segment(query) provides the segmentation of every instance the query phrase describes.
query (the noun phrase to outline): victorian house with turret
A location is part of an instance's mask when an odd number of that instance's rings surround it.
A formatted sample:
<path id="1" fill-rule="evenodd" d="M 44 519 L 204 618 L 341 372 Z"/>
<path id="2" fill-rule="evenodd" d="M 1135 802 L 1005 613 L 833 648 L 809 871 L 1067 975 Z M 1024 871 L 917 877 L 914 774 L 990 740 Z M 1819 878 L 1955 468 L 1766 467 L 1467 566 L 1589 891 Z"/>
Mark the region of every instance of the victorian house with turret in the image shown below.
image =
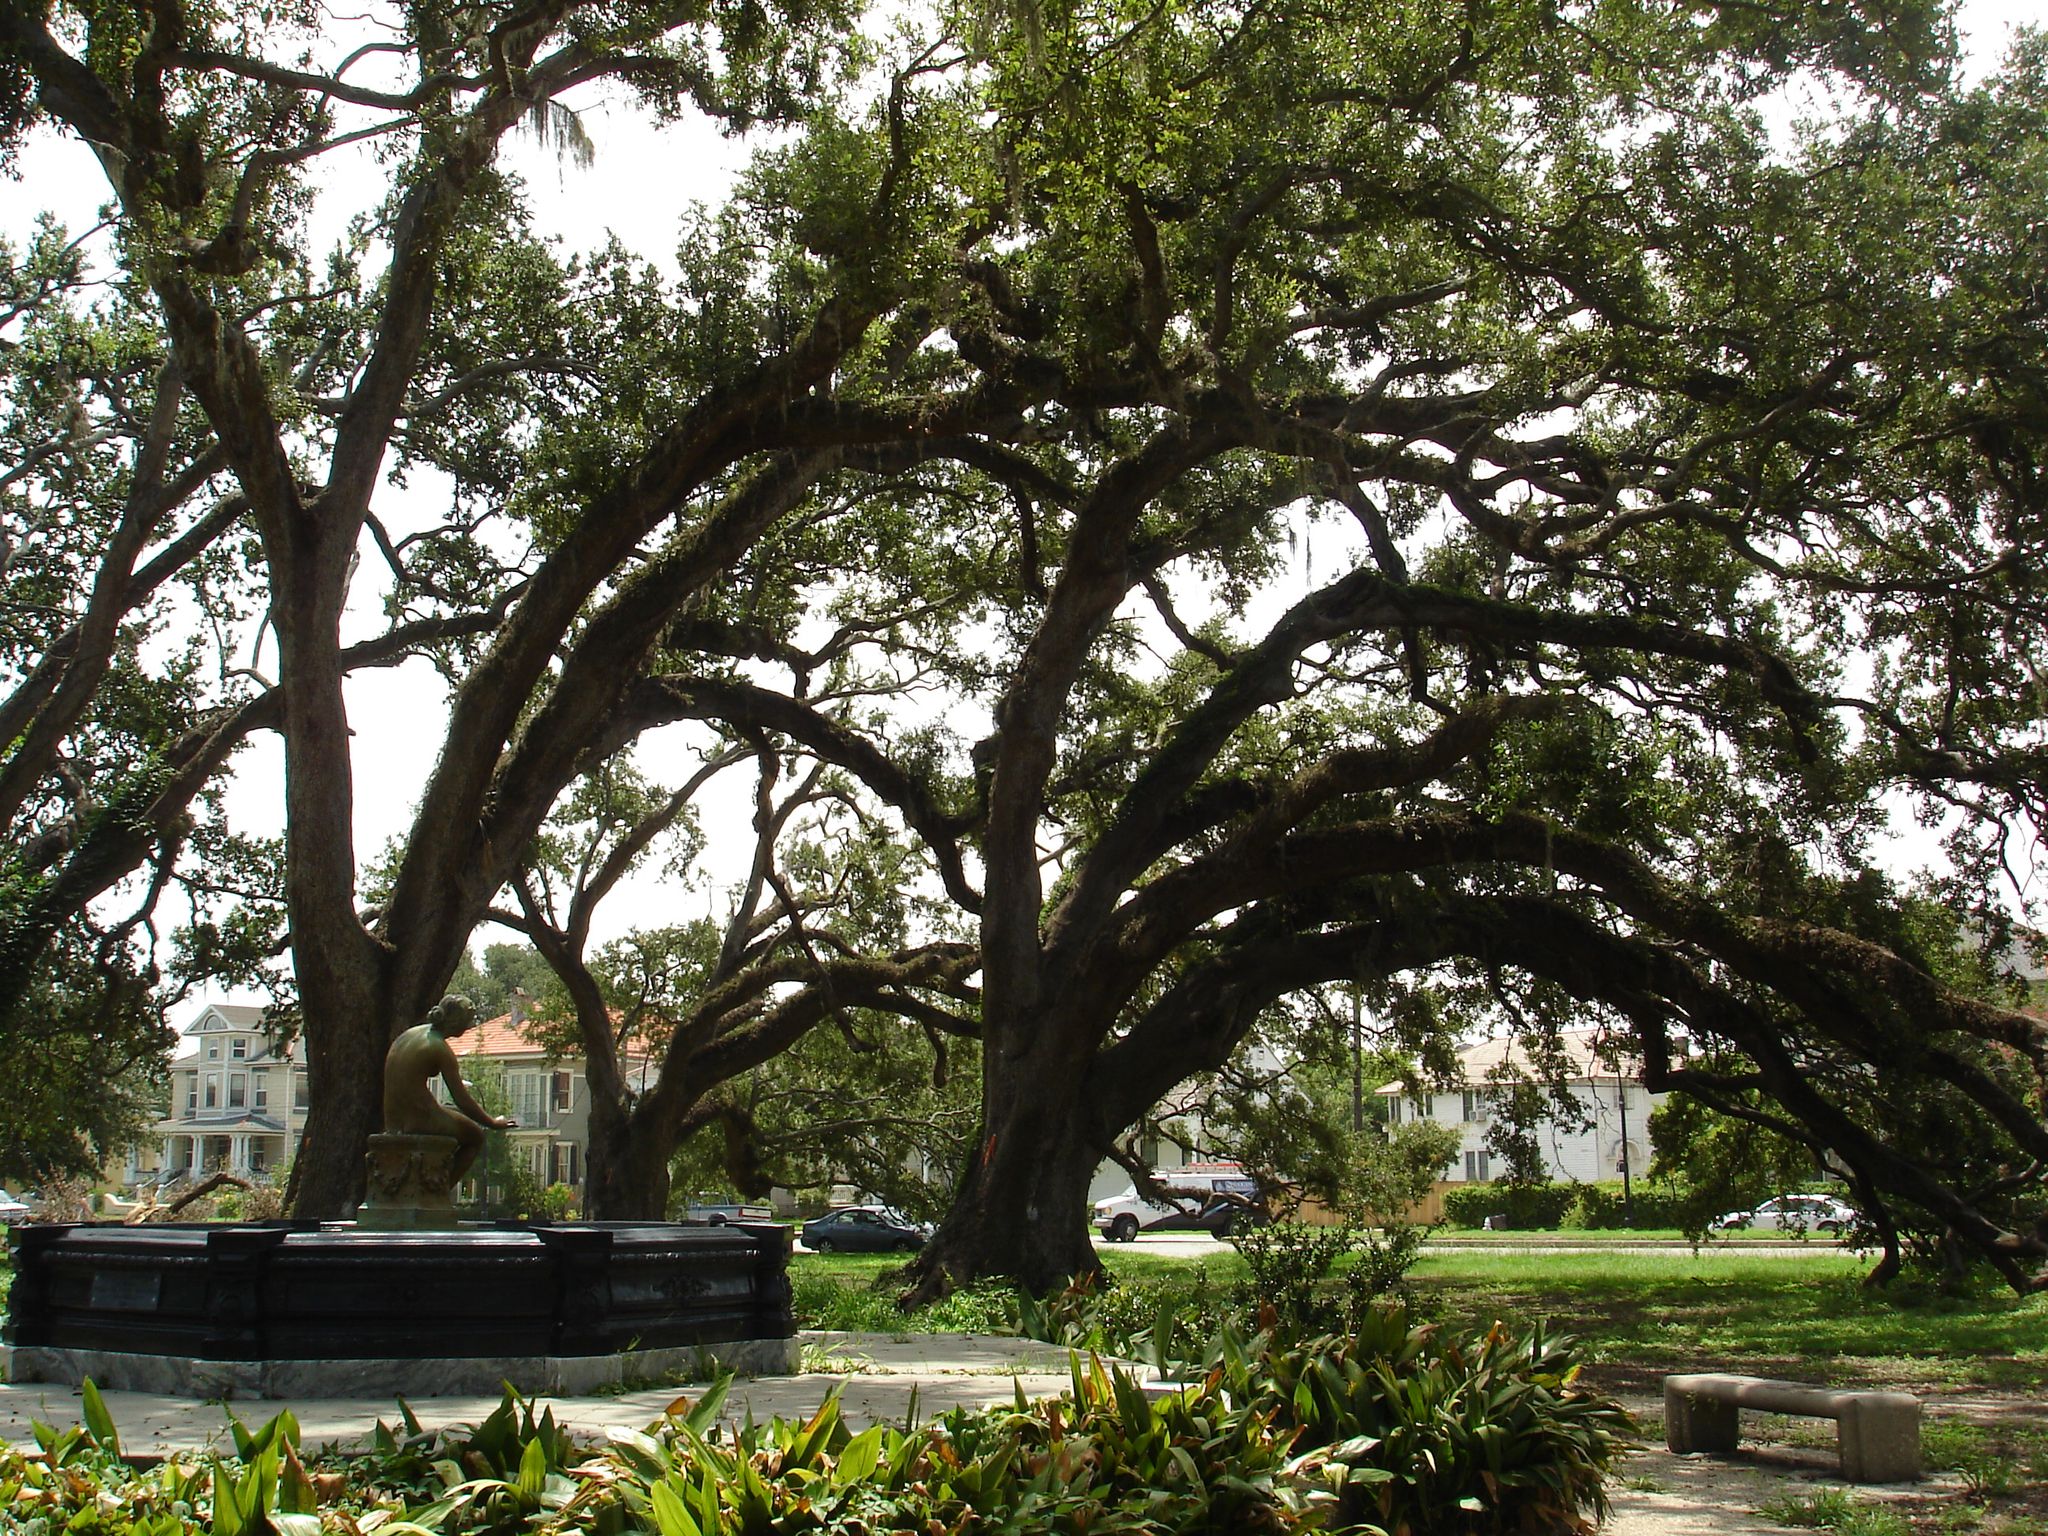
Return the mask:
<path id="1" fill-rule="evenodd" d="M 298 1144 L 309 1101 L 307 1074 L 298 1041 L 277 1049 L 265 1034 L 260 1006 L 210 1004 L 189 1027 L 169 1067 L 171 1101 L 168 1114 L 154 1125 L 155 1145 L 128 1154 L 127 1182 L 171 1174 L 199 1177 L 221 1170 L 257 1180 L 288 1166 Z M 581 1189 L 587 1164 L 589 1093 L 579 1058 L 555 1056 L 532 1035 L 522 998 L 509 1013 L 483 1022 L 455 1042 L 466 1080 L 519 1122 L 508 1135 L 512 1156 L 539 1182 Z M 645 1076 L 649 1063 L 630 1054 L 621 1062 L 627 1073 Z"/>
<path id="2" fill-rule="evenodd" d="M 153 1169 L 147 1151 L 130 1154 L 130 1180 L 152 1171 L 200 1176 L 222 1170 L 253 1178 L 285 1165 L 297 1143 L 308 1105 L 307 1074 L 296 1043 L 276 1050 L 263 1029 L 263 1008 L 247 1005 L 210 1004 L 187 1030 L 180 1050 L 169 1064 L 171 1102 L 168 1115 L 153 1127 L 157 1137 Z"/>

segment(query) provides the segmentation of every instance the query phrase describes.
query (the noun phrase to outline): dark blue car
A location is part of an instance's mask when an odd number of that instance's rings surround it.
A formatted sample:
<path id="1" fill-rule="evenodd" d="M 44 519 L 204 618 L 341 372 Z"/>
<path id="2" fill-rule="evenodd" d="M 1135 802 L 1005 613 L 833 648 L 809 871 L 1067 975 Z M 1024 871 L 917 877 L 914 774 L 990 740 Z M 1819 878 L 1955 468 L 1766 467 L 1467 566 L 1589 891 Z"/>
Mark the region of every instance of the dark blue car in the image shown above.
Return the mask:
<path id="1" fill-rule="evenodd" d="M 884 1206 L 867 1205 L 842 1208 L 803 1223 L 800 1237 L 806 1247 L 817 1253 L 848 1252 L 917 1252 L 933 1232 L 929 1224 L 915 1222 Z"/>

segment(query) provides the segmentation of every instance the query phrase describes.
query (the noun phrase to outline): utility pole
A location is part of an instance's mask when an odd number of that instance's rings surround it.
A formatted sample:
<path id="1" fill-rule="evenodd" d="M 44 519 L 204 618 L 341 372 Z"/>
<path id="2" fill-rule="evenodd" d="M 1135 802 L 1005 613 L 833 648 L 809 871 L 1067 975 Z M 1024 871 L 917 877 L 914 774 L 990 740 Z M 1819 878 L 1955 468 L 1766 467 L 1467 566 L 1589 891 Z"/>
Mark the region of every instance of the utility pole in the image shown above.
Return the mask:
<path id="1" fill-rule="evenodd" d="M 1634 1226 L 1629 1156 L 1628 1127 L 1626 1105 L 1626 1080 L 1617 1064 L 1617 1102 L 1620 1120 L 1620 1149 L 1619 1164 L 1623 1185 L 1624 1225 L 1630 1228 Z"/>

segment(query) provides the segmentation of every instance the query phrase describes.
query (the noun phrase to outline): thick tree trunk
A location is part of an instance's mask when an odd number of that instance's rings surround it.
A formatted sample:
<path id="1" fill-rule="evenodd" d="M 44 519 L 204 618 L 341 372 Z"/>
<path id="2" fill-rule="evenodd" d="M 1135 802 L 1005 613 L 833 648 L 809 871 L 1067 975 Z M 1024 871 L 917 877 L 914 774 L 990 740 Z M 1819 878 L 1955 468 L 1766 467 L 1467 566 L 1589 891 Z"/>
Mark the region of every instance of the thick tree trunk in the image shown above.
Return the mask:
<path id="1" fill-rule="evenodd" d="M 1088 1104 L 1083 1073 L 1005 1068 L 984 1069 L 985 1112 L 980 1146 L 972 1153 L 950 1210 L 915 1267 L 914 1301 L 935 1297 L 953 1286 L 984 1278 L 1007 1277 L 1039 1296 L 1101 1269 L 1088 1236 L 1088 1189 L 1099 1158 L 1100 1129 Z"/>
<path id="2" fill-rule="evenodd" d="M 629 1115 L 615 1105 L 603 1105 L 593 1094 L 584 1205 L 588 1220 L 666 1220 L 670 1187 L 669 1159 L 673 1151 L 673 1138 L 661 1134 L 643 1115 Z"/>
<path id="3" fill-rule="evenodd" d="M 285 702 L 286 894 L 307 1054 L 310 1108 L 291 1182 L 293 1214 L 314 1218 L 338 1218 L 361 1197 L 365 1145 L 381 1114 L 382 1057 L 394 1026 L 388 1014 L 386 951 L 367 934 L 356 914 L 351 735 L 343 696 L 339 622 L 354 527 L 342 519 L 323 524 L 302 513 L 281 528 L 275 518 L 266 532 L 273 575 L 273 608 Z"/>

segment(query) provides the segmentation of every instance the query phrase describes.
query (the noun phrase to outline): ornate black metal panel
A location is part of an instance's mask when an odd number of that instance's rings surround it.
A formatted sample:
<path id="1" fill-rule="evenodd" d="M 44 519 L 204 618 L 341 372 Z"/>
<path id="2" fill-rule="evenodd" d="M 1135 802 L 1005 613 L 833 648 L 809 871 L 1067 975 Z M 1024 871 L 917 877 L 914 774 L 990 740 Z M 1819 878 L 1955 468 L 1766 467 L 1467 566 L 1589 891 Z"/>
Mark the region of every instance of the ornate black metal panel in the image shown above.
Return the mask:
<path id="1" fill-rule="evenodd" d="M 787 1273 L 791 1232 L 775 1225 L 690 1226 L 667 1223 L 499 1224 L 446 1232 L 366 1231 L 344 1223 L 126 1226 L 87 1224 L 20 1227 L 12 1234 L 15 1274 L 4 1338 L 11 1344 L 234 1360 L 571 1356 L 790 1336 L 795 1332 Z"/>

